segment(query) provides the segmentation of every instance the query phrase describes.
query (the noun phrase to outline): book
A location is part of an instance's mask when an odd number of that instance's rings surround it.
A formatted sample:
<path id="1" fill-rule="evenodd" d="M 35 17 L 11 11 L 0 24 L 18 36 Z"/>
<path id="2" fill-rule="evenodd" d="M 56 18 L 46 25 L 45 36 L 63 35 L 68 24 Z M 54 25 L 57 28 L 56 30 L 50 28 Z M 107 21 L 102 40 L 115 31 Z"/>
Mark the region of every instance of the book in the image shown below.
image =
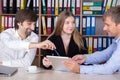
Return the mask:
<path id="1" fill-rule="evenodd" d="M 117 0 L 112 0 L 111 7 L 115 7 L 117 2 Z"/>
<path id="2" fill-rule="evenodd" d="M 58 15 L 59 11 L 58 10 L 59 5 L 58 7 L 59 2 L 58 4 L 58 2 L 60 1 L 56 0 L 55 1 L 55 15 Z"/>
<path id="3" fill-rule="evenodd" d="M 80 17 L 79 16 L 75 16 L 75 20 L 76 26 L 77 31 L 80 31 Z"/>
<path id="4" fill-rule="evenodd" d="M 45 16 L 42 16 L 42 27 L 43 35 L 46 35 L 47 34 L 46 30 L 47 32 L 46 28 L 46 25 Z"/>
<path id="5" fill-rule="evenodd" d="M 72 0 L 68 0 L 67 5 L 67 11 L 70 11 L 71 1 Z"/>
<path id="6" fill-rule="evenodd" d="M 59 13 L 63 11 L 63 0 L 59 0 Z"/>
<path id="7" fill-rule="evenodd" d="M 8 26 L 7 28 L 12 28 L 13 27 L 12 22 L 13 24 L 12 17 L 13 16 L 8 16 L 8 24 L 7 22 Z"/>
<path id="8" fill-rule="evenodd" d="M 13 13 L 13 2 L 14 4 L 13 0 L 9 0 L 9 13 Z"/>
<path id="9" fill-rule="evenodd" d="M 76 9 L 75 13 L 77 14 L 80 14 L 80 0 L 76 0 L 76 8 L 75 11 Z"/>
<path id="10" fill-rule="evenodd" d="M 54 14 L 55 12 L 55 0 L 52 0 L 52 12 L 50 13 Z"/>
<path id="11" fill-rule="evenodd" d="M 107 1 L 106 7 L 105 11 L 106 11 L 111 8 L 112 0 L 108 0 L 110 1 Z"/>
<path id="12" fill-rule="evenodd" d="M 47 14 L 51 14 L 52 9 L 51 11 L 52 6 L 51 8 L 52 4 L 52 1 L 51 0 L 47 0 Z"/>
<path id="13" fill-rule="evenodd" d="M 67 10 L 67 6 L 68 0 L 64 0 L 63 10 L 67 11 L 65 10 Z"/>
<path id="14" fill-rule="evenodd" d="M 102 49 L 102 37 L 100 35 L 98 38 L 98 51 L 101 51 Z"/>
<path id="15" fill-rule="evenodd" d="M 102 6 L 102 2 L 96 1 L 92 2 L 83 2 L 83 4 L 81 5 L 86 6 Z"/>
<path id="16" fill-rule="evenodd" d="M 102 7 L 100 6 L 83 6 L 82 9 L 85 10 L 89 10 L 98 11 L 102 10 Z"/>
<path id="17" fill-rule="evenodd" d="M 51 24 L 52 26 L 51 22 L 52 24 L 52 16 L 47 16 L 47 29 L 46 27 L 47 33 L 48 35 L 52 33 L 52 29 Z"/>
<path id="18" fill-rule="evenodd" d="M 17 7 L 16 11 L 19 11 L 20 9 L 21 4 L 20 6 L 21 1 L 20 0 L 16 0 L 16 7 Z"/>
<path id="19" fill-rule="evenodd" d="M 107 37 L 102 37 L 102 49 L 106 49 L 107 47 Z"/>
<path id="20" fill-rule="evenodd" d="M 9 13 L 9 0 L 2 0 L 2 12 L 5 13 Z"/>
<path id="21" fill-rule="evenodd" d="M 83 24 L 82 29 L 82 34 L 85 35 L 86 35 L 86 17 L 83 17 L 83 22 L 82 20 Z"/>
<path id="22" fill-rule="evenodd" d="M 120 0 L 117 0 L 116 4 L 117 5 L 115 6 L 120 5 Z"/>
<path id="23" fill-rule="evenodd" d="M 36 0 L 36 12 L 35 10 L 36 14 L 39 14 L 39 0 Z"/>
<path id="24" fill-rule="evenodd" d="M 36 14 L 36 0 L 33 0 L 33 10 Z"/>
<path id="25" fill-rule="evenodd" d="M 99 11 L 95 11 L 87 10 L 83 10 L 82 13 L 86 15 L 88 14 L 91 15 L 100 15 L 101 14 L 101 10 Z"/>
<path id="26" fill-rule="evenodd" d="M 102 7 L 102 12 L 101 12 L 103 15 L 106 9 L 107 1 L 109 0 L 104 0 Z"/>
<path id="27" fill-rule="evenodd" d="M 91 32 L 90 28 L 91 24 L 91 20 L 90 16 L 87 16 L 86 19 L 86 35 L 90 35 L 91 33 L 89 32 Z"/>
<path id="28" fill-rule="evenodd" d="M 75 1 L 77 0 L 71 0 L 71 11 L 75 16 Z"/>
<path id="29" fill-rule="evenodd" d="M 5 29 L 4 30 L 5 26 L 5 16 L 2 15 L 1 18 L 1 23 L 0 32 L 3 32 Z"/>
<path id="30" fill-rule="evenodd" d="M 90 37 L 88 39 L 88 54 L 91 54 L 93 51 L 93 39 L 94 38 Z"/>
<path id="31" fill-rule="evenodd" d="M 20 6 L 20 9 L 25 9 L 26 5 L 26 0 L 21 0 L 20 4 L 19 2 Z"/>
<path id="32" fill-rule="evenodd" d="M 8 29 L 8 15 L 7 15 L 3 18 L 5 18 L 4 24 L 4 28 L 5 30 Z"/>
<path id="33" fill-rule="evenodd" d="M 47 13 L 46 6 L 46 1 L 48 0 L 42 0 L 42 13 L 45 14 Z"/>
<path id="34" fill-rule="evenodd" d="M 93 37 L 93 52 L 96 52 L 98 49 L 98 38 L 97 37 Z"/>
<path id="35" fill-rule="evenodd" d="M 39 29 L 38 20 L 37 20 L 34 31 L 36 34 L 39 34 Z"/>
<path id="36" fill-rule="evenodd" d="M 96 17 L 95 16 L 91 16 L 91 32 L 90 30 L 91 34 L 91 35 L 95 35 L 96 33 Z"/>

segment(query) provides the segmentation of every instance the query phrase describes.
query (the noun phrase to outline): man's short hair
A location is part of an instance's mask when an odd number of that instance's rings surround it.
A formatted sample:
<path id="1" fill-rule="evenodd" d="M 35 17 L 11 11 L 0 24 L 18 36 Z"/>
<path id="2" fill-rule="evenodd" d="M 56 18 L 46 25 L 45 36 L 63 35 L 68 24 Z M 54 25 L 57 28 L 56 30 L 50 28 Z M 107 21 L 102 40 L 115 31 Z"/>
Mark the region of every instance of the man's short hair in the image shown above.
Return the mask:
<path id="1" fill-rule="evenodd" d="M 21 9 L 23 10 L 19 10 L 16 14 L 15 19 L 15 29 L 18 29 L 19 28 L 17 24 L 18 23 L 22 23 L 26 20 L 32 22 L 36 22 L 38 17 L 32 10 L 28 9 Z"/>

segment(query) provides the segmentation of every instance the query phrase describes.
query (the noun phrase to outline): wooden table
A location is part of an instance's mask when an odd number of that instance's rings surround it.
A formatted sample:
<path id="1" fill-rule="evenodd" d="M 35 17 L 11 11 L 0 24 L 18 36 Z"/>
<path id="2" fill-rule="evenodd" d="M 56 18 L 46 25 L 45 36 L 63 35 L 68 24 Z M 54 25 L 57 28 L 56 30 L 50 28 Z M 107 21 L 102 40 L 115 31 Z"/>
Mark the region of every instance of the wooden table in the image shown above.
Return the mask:
<path id="1" fill-rule="evenodd" d="M 19 68 L 17 73 L 10 77 L 0 77 L 0 80 L 120 80 L 120 73 L 116 73 L 111 75 L 104 75 L 90 74 L 78 74 L 70 72 L 64 72 L 51 70 L 47 70 L 39 69 L 41 71 L 38 73 L 29 73 L 23 68 Z"/>

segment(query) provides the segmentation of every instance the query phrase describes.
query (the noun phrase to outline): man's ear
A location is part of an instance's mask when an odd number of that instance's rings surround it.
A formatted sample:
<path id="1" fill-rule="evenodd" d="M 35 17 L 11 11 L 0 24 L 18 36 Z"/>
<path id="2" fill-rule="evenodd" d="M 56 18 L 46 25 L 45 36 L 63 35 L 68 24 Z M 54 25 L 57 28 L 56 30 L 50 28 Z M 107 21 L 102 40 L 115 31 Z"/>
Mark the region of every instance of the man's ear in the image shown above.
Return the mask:
<path id="1" fill-rule="evenodd" d="M 117 26 L 120 31 L 120 23 L 118 24 L 117 25 Z"/>
<path id="2" fill-rule="evenodd" d="M 20 26 L 20 23 L 17 23 L 18 26 Z"/>

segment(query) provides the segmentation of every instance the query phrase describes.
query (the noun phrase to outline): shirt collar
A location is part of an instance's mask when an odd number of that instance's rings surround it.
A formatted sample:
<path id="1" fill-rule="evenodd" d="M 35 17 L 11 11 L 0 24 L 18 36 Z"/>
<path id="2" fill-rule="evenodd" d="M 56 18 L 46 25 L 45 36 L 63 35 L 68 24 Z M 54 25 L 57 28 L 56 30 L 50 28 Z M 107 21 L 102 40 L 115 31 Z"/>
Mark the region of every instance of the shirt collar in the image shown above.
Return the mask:
<path id="1" fill-rule="evenodd" d="M 17 30 L 15 30 L 15 34 L 20 40 L 21 38 L 19 35 Z M 25 40 L 29 39 L 30 37 L 29 35 Z"/>
<path id="2" fill-rule="evenodd" d="M 117 44 L 120 40 L 120 37 L 116 38 L 118 39 L 114 39 Z"/>

